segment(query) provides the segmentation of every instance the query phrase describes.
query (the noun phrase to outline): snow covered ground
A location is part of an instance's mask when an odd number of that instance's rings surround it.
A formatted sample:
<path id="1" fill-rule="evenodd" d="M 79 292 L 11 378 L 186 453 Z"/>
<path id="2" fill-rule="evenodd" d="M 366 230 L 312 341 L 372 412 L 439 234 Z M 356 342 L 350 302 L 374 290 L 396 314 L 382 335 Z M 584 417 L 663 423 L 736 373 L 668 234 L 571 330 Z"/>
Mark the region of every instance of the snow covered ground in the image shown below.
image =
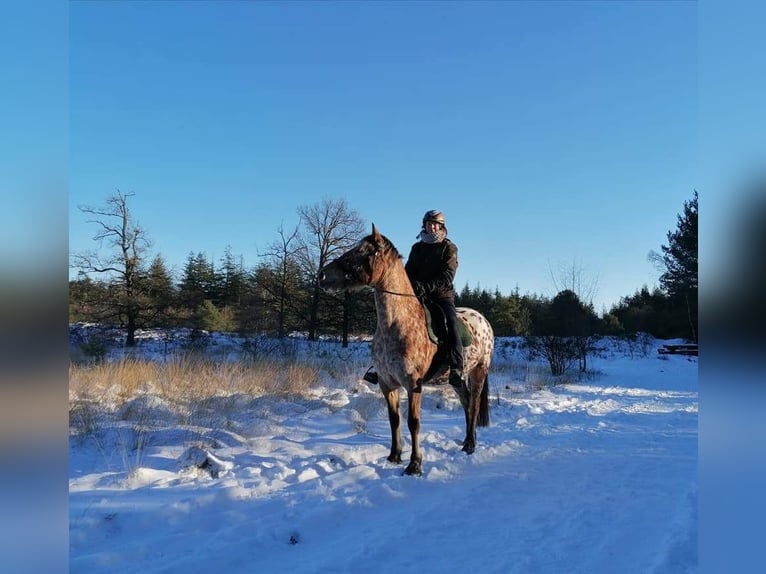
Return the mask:
<path id="1" fill-rule="evenodd" d="M 347 350 L 322 341 L 320 353 L 306 342 L 305 352 L 330 364 L 343 358 L 344 368 L 327 369 L 309 397 L 288 399 L 271 396 L 225 396 L 213 409 L 226 415 L 182 423 L 164 402 L 149 394 L 136 398 L 132 412 L 141 412 L 141 426 L 125 411 L 90 435 L 69 437 L 69 547 L 71 572 L 148 573 L 270 572 L 323 573 L 395 572 L 570 573 L 697 573 L 697 509 L 698 378 L 696 357 L 657 356 L 658 341 L 651 341 L 645 354 L 611 342 L 590 361 L 591 375 L 571 384 L 544 386 L 534 380 L 535 369 L 514 340 L 498 340 L 491 375 L 491 427 L 478 429 L 478 450 L 469 457 L 459 450 L 464 431 L 462 410 L 449 388 L 430 387 L 423 400 L 424 476 L 402 476 L 403 465 L 387 463 L 390 437 L 384 406 L 377 388 L 361 381 L 370 347 L 362 342 Z"/>

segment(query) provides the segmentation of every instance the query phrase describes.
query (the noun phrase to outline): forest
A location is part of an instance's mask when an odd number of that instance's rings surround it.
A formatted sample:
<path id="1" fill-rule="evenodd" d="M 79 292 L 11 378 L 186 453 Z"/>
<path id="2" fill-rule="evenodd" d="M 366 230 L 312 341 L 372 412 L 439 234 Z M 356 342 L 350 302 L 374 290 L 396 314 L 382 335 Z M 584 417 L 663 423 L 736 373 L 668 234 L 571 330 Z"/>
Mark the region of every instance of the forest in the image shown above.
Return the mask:
<path id="1" fill-rule="evenodd" d="M 102 207 L 80 207 L 98 227 L 94 239 L 100 248 L 86 252 L 70 253 L 70 266 L 77 276 L 69 281 L 69 324 L 87 322 L 126 329 L 126 347 L 134 346 L 136 330 L 148 328 L 187 328 L 195 332 L 222 331 L 265 334 L 280 338 L 295 332 L 305 333 L 311 341 L 326 335 L 338 336 L 346 343 L 351 336 L 373 334 L 376 322 L 372 291 L 331 295 L 318 288 L 317 271 L 364 235 L 364 222 L 345 200 L 325 199 L 317 204 L 298 208 L 299 223 L 293 230 L 281 228 L 257 265 L 247 269 L 238 255 L 227 249 L 220 261 L 210 260 L 204 252 L 190 252 L 178 277 L 169 271 L 168 263 L 159 255 L 150 257 L 148 232 L 137 224 L 129 206 L 133 193 L 115 192 Z M 553 298 L 515 291 L 510 293 L 456 285 L 456 305 L 476 308 L 492 322 L 496 336 L 524 336 L 532 343 L 549 337 L 564 338 L 582 342 L 601 335 L 635 336 L 643 332 L 662 339 L 677 338 L 698 342 L 698 195 L 696 190 L 677 216 L 677 228 L 669 230 L 659 252 L 651 250 L 648 256 L 661 271 L 659 287 L 638 286 L 634 293 L 625 295 L 611 309 L 599 315 L 581 291 L 575 269 L 570 284 L 564 284 Z"/>

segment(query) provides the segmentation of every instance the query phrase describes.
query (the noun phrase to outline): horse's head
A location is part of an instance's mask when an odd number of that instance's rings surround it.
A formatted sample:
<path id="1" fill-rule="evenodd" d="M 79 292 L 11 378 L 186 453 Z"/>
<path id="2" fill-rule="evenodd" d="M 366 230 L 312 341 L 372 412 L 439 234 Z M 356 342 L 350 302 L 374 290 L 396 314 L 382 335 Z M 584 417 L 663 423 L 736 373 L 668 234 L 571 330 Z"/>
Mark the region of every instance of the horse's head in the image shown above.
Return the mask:
<path id="1" fill-rule="evenodd" d="M 318 277 L 320 286 L 325 289 L 332 290 L 357 289 L 372 285 L 377 279 L 383 270 L 385 258 L 393 256 L 399 258 L 398 252 L 391 242 L 379 232 L 373 223 L 371 234 L 361 239 L 356 245 L 320 270 Z"/>

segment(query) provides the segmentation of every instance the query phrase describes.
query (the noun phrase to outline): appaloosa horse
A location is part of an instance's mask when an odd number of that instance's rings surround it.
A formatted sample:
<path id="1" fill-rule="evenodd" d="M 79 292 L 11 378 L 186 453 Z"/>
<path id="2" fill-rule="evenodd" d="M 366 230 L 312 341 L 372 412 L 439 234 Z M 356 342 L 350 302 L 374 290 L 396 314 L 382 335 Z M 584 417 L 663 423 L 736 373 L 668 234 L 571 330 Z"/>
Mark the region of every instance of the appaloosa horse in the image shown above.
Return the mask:
<path id="1" fill-rule="evenodd" d="M 354 247 L 320 270 L 319 281 L 322 287 L 329 290 L 359 289 L 368 286 L 373 287 L 377 318 L 377 326 L 372 345 L 373 361 L 378 371 L 380 387 L 387 404 L 392 440 L 389 461 L 401 464 L 402 444 L 399 408 L 399 389 L 404 387 L 408 396 L 408 423 L 412 446 L 410 461 L 404 472 L 409 475 L 420 475 L 422 471 L 422 456 L 419 439 L 422 389 L 424 384 L 444 377 L 448 367 L 446 355 L 429 337 L 424 309 L 415 295 L 398 251 L 391 241 L 381 235 L 373 223 L 371 235 L 365 237 Z M 474 452 L 476 444 L 476 427 L 489 425 L 488 375 L 494 343 L 494 335 L 489 321 L 475 310 L 457 307 L 458 318 L 465 323 L 473 339 L 472 343 L 464 348 L 464 367 L 467 383 L 456 389 L 465 412 L 466 432 L 462 450 L 469 454 Z"/>

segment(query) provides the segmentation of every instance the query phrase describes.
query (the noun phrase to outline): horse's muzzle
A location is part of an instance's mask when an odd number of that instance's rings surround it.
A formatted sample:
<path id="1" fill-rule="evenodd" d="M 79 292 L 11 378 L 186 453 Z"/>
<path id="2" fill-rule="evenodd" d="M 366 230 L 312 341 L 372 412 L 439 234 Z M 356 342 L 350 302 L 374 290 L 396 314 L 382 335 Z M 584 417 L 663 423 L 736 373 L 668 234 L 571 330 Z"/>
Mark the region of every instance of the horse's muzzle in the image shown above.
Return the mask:
<path id="1" fill-rule="evenodd" d="M 331 289 L 334 287 L 332 279 L 332 273 L 327 273 L 326 269 L 322 269 L 317 273 L 317 278 L 319 286 L 323 289 Z"/>
<path id="2" fill-rule="evenodd" d="M 318 271 L 317 276 L 318 285 L 323 289 L 328 290 L 341 290 L 347 288 L 349 277 L 340 266 L 331 263 Z"/>

